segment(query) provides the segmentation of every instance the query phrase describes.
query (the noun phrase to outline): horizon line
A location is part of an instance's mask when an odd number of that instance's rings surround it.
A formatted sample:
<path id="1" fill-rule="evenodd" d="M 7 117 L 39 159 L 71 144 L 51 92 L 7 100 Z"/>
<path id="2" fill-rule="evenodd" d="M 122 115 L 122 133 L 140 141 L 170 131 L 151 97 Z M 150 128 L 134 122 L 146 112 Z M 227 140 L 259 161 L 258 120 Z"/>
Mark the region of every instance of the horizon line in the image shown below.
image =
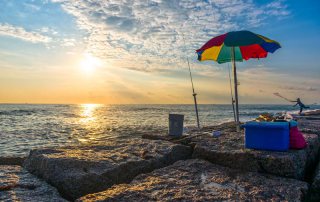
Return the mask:
<path id="1" fill-rule="evenodd" d="M 0 101 L 0 105 L 90 105 L 88 104 L 97 105 L 194 105 L 194 103 L 12 103 L 8 102 L 8 103 L 5 102 L 1 103 Z M 275 103 L 239 103 L 239 105 L 291 105 L 293 104 Z M 198 103 L 198 105 L 232 105 L 229 103 Z M 315 104 L 309 104 L 312 105 L 318 105 L 317 103 Z"/>

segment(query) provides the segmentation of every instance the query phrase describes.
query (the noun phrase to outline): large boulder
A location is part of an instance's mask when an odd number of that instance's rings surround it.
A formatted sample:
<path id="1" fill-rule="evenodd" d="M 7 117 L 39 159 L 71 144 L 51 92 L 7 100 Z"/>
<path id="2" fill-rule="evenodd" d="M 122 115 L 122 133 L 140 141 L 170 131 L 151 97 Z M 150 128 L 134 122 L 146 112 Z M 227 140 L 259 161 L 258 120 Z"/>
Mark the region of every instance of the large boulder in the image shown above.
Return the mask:
<path id="1" fill-rule="evenodd" d="M 116 185 L 102 192 L 91 194 L 80 198 L 76 201 L 116 201 L 120 202 L 135 201 L 302 201 L 306 194 L 308 187 L 307 183 L 293 179 L 277 177 L 270 175 L 251 172 L 243 172 L 212 164 L 206 161 L 197 159 L 190 159 L 192 160 L 179 161 L 172 165 L 161 169 L 156 170 L 150 173 L 140 175 L 133 180 L 130 184 L 124 184 Z"/>
<path id="2" fill-rule="evenodd" d="M 61 197 L 56 189 L 45 182 L 37 178 L 19 166 L 8 166 L 0 165 L 0 201 L 26 201 L 49 202 L 62 202 L 66 200 Z"/>
<path id="3" fill-rule="evenodd" d="M 290 150 L 286 152 L 279 152 L 245 149 L 244 144 L 244 131 L 236 132 L 236 128 L 234 123 L 229 122 L 214 126 L 209 126 L 205 127 L 200 130 L 193 130 L 188 134 L 179 138 L 173 138 L 165 134 L 146 134 L 141 137 L 151 139 L 159 139 L 191 146 L 194 148 L 193 158 L 198 158 L 207 160 L 215 164 L 243 170 L 267 173 L 304 180 L 309 180 L 317 161 L 317 157 L 320 146 L 319 138 L 314 134 L 305 134 L 304 136 L 308 144 L 307 148 L 300 150 Z M 213 137 L 212 132 L 214 131 L 218 131 L 222 134 L 217 137 Z M 313 124 L 311 128 L 316 129 Z"/>
<path id="4" fill-rule="evenodd" d="M 54 149 L 40 149 L 31 151 L 29 156 L 26 160 L 24 165 L 27 170 L 34 174 L 43 178 L 53 185 L 67 198 L 72 200 L 84 195 L 104 190 L 114 184 L 125 183 L 130 182 L 133 178 L 139 174 L 149 172 L 155 169 L 163 167 L 171 164 L 178 160 L 190 158 L 193 150 L 187 146 L 175 144 L 169 142 L 163 141 L 150 140 L 133 138 L 124 140 L 115 140 L 104 145 L 63 147 Z"/>
<path id="5" fill-rule="evenodd" d="M 314 177 L 312 181 L 312 183 L 310 189 L 310 196 L 309 201 L 320 201 L 320 162 L 319 162 L 317 167 L 315 171 Z"/>
<path id="6" fill-rule="evenodd" d="M 309 145 L 305 149 L 299 150 L 290 150 L 286 152 L 263 151 L 247 149 L 244 148 L 244 133 L 228 132 L 229 133 L 224 133 L 219 137 L 213 137 L 206 135 L 196 137 L 191 140 L 195 146 L 194 149 L 193 158 L 199 158 L 204 159 L 216 164 L 233 168 L 249 171 L 268 173 L 280 176 L 294 178 L 304 180 L 307 173 L 315 162 L 318 154 L 320 144 L 317 135 L 311 134 L 306 134 L 305 138 Z"/>

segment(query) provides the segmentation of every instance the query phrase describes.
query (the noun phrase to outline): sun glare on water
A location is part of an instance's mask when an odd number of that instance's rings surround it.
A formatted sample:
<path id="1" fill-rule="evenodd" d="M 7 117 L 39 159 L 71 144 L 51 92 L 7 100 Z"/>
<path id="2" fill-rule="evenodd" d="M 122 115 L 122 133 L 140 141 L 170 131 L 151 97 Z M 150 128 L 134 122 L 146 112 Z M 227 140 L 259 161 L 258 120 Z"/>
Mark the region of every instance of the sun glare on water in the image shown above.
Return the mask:
<path id="1" fill-rule="evenodd" d="M 89 54 L 85 54 L 83 59 L 80 62 L 80 66 L 83 72 L 86 73 L 91 73 L 98 67 L 102 65 L 102 64 L 101 60 Z"/>
<path id="2" fill-rule="evenodd" d="M 94 111 L 102 105 L 98 104 L 81 104 L 80 106 L 81 112 L 80 114 L 83 118 L 82 122 L 87 123 L 91 121 L 94 121 L 96 119 Z"/>
<path id="3" fill-rule="evenodd" d="M 95 132 L 94 132 L 96 128 L 99 128 L 99 125 L 97 125 L 99 121 L 99 117 L 98 112 L 97 112 L 102 105 L 98 104 L 80 104 L 79 107 L 79 114 L 81 117 L 80 121 L 78 122 L 82 125 L 83 129 L 88 131 L 85 135 L 78 138 L 77 138 L 79 142 L 87 144 L 88 143 L 91 141 L 95 140 L 97 138 Z"/>

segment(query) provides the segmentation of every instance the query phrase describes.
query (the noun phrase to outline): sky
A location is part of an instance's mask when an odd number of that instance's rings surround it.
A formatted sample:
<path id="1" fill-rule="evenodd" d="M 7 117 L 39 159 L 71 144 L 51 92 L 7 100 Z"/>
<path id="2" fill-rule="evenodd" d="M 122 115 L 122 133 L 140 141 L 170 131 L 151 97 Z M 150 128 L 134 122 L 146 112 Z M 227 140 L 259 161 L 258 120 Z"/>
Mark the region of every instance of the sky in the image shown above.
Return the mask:
<path id="1" fill-rule="evenodd" d="M 273 1 L 261 0 L 206 0 L 202 1 L 190 0 L 143 0 L 139 1 L 121 0 L 1 0 L 0 4 L 0 103 L 90 103 L 113 104 L 192 104 L 193 100 L 187 62 L 189 58 L 199 104 L 230 104 L 230 91 L 228 71 L 232 64 L 218 64 L 213 61 L 199 62 L 195 51 L 213 37 L 230 31 L 247 30 L 263 35 L 279 42 L 282 47 L 264 59 L 254 59 L 237 63 L 239 86 L 239 104 L 287 104 L 289 103 L 273 94 L 278 93 L 289 99 L 300 97 L 305 104 L 320 103 L 320 67 L 319 62 L 320 48 L 320 2 L 310 0 Z"/>

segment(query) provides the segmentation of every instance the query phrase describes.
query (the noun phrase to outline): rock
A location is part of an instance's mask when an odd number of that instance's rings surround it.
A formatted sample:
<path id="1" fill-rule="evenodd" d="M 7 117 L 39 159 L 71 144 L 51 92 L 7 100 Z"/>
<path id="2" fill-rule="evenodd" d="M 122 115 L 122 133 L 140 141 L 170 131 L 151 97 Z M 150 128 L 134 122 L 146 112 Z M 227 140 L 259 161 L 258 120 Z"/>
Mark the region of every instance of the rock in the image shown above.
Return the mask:
<path id="1" fill-rule="evenodd" d="M 191 142 L 193 138 L 205 135 L 209 136 L 212 135 L 212 131 L 221 131 L 224 133 L 235 132 L 236 128 L 236 126 L 234 122 L 229 122 L 221 124 L 212 126 L 205 126 L 199 130 L 196 128 L 192 128 L 186 133 L 185 133 L 181 136 L 180 137 L 170 136 L 166 133 L 144 133 L 141 137 L 145 139 L 158 140 L 162 140 L 169 141 L 174 143 L 178 143 L 191 146 L 195 145 Z"/>
<path id="2" fill-rule="evenodd" d="M 314 164 L 320 145 L 316 134 L 306 134 L 305 136 L 308 146 L 302 150 L 291 150 L 284 152 L 263 151 L 247 149 L 244 148 L 244 133 L 229 132 L 227 133 L 223 133 L 220 137 L 216 138 L 209 136 L 200 136 L 192 139 L 195 145 L 193 156 L 193 158 L 197 158 L 204 159 L 216 164 L 229 167 L 248 171 L 252 171 L 272 174 L 285 177 L 289 177 L 297 179 L 304 180 L 306 176 L 306 171 L 309 171 L 310 165 Z"/>
<path id="3" fill-rule="evenodd" d="M 171 136 L 165 133 L 146 133 L 142 134 L 142 136 L 143 139 L 158 140 L 173 141 L 182 139 L 188 137 L 188 136 L 184 134 L 181 136 Z"/>
<path id="4" fill-rule="evenodd" d="M 309 197 L 309 201 L 320 201 L 320 160 L 318 164 L 318 165 L 315 171 L 315 173 L 310 189 Z"/>
<path id="5" fill-rule="evenodd" d="M 23 163 L 26 158 L 27 157 L 16 157 L 12 156 L 14 157 L 0 157 L 0 165 L 18 165 L 22 166 Z"/>
<path id="6" fill-rule="evenodd" d="M 61 197 L 58 192 L 55 188 L 50 186 L 46 183 L 44 181 L 40 180 L 19 166 L 13 166 L 15 165 L 8 166 L 0 165 L 0 201 L 35 201 L 39 202 L 43 201 L 47 202 L 51 201 L 52 202 L 60 202 L 67 201 Z"/>
<path id="7" fill-rule="evenodd" d="M 298 120 L 298 127 L 300 131 L 304 133 L 308 133 L 317 134 L 320 138 L 320 120 L 314 120 L 311 119 L 307 117 L 303 117 Z M 319 118 L 320 119 L 320 115 Z"/>
<path id="8" fill-rule="evenodd" d="M 87 195 L 78 199 L 77 201 L 116 201 L 120 202 L 135 201 L 302 201 L 306 194 L 308 187 L 307 183 L 293 179 L 277 177 L 270 175 L 264 175 L 252 172 L 242 172 L 238 170 L 231 169 L 212 164 L 206 161 L 197 159 L 190 159 L 192 160 L 179 161 L 170 166 L 156 170 L 150 173 L 140 175 L 133 180 L 130 184 L 124 184 L 116 185 L 102 192 Z"/>
<path id="9" fill-rule="evenodd" d="M 187 146 L 174 144 L 169 142 L 133 138 L 131 139 L 121 139 L 115 140 L 104 145 L 63 147 L 54 149 L 41 149 L 31 151 L 29 156 L 26 160 L 24 165 L 27 170 L 43 178 L 56 187 L 64 197 L 73 200 L 84 195 L 104 190 L 114 184 L 125 183 L 130 182 L 133 178 L 139 174 L 149 172 L 155 169 L 163 167 L 173 163 L 178 160 L 190 158 L 193 150 Z"/>
<path id="10" fill-rule="evenodd" d="M 180 139 L 173 139 L 164 134 L 145 135 L 144 138 L 165 140 L 194 147 L 193 158 L 198 158 L 207 160 L 213 163 L 228 167 L 250 171 L 262 172 L 267 173 L 304 180 L 305 179 L 309 180 L 311 172 L 314 168 L 320 145 L 319 140 L 315 134 L 305 134 L 304 136 L 308 144 L 307 148 L 300 150 L 290 150 L 287 152 L 262 151 L 246 149 L 244 147 L 244 131 L 238 132 L 235 131 L 235 125 L 233 122 L 229 122 L 214 126 L 203 127 L 199 132 L 195 130 L 184 137 Z M 221 135 L 218 137 L 212 137 L 212 131 L 220 131 Z"/>
<path id="11" fill-rule="evenodd" d="M 312 177 L 313 172 L 315 169 L 319 161 L 318 157 L 319 155 L 320 143 L 320 139 L 316 137 L 318 136 L 314 134 L 304 134 L 304 138 L 305 138 L 308 144 L 306 149 L 302 150 L 305 151 L 307 156 L 307 160 L 305 168 L 305 177 L 306 181 L 310 181 Z"/>

